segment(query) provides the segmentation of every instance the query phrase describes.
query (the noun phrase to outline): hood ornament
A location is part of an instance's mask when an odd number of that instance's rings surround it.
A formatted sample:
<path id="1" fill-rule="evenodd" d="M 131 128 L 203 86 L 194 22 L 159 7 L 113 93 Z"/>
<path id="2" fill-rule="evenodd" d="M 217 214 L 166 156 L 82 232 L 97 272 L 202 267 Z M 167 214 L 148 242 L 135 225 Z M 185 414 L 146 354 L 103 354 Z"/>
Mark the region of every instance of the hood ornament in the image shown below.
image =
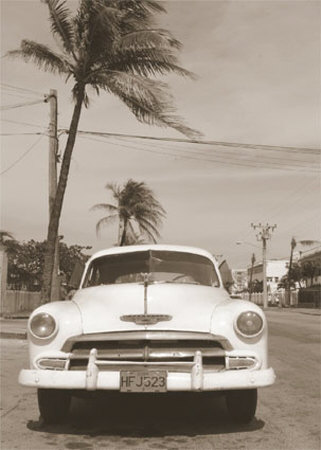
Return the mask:
<path id="1" fill-rule="evenodd" d="M 158 323 L 162 321 L 168 321 L 172 320 L 172 316 L 163 314 L 148 314 L 147 292 L 149 284 L 149 273 L 142 273 L 143 278 L 144 290 L 144 314 L 138 314 L 124 315 L 120 317 L 120 320 L 127 322 L 133 322 L 137 325 L 153 325 Z"/>

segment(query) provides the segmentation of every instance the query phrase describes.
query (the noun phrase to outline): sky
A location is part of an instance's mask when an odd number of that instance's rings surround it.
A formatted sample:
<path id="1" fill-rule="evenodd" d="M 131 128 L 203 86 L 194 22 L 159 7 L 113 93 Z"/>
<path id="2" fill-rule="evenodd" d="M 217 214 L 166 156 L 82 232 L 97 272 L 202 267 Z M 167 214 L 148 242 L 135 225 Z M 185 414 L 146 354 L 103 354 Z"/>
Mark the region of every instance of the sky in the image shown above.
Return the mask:
<path id="1" fill-rule="evenodd" d="M 130 178 L 147 183 L 168 213 L 161 230 L 160 243 L 190 245 L 204 248 L 228 261 L 232 268 L 246 268 L 254 251 L 259 261 L 262 248 L 250 223 L 277 224 L 268 245 L 268 258 L 288 258 L 291 238 L 320 240 L 320 159 L 317 153 L 306 149 L 320 149 L 320 3 L 312 1 L 192 1 L 178 0 L 165 2 L 167 14 L 157 16 L 158 25 L 169 30 L 184 44 L 179 56 L 181 65 L 198 75 L 195 81 L 171 75 L 167 77 L 178 112 L 191 127 L 200 131 L 204 140 L 300 148 L 304 150 L 265 150 L 234 147 L 113 138 L 105 139 L 79 135 L 76 142 L 59 231 L 66 243 L 92 246 L 92 252 L 114 245 L 117 239 L 117 224 L 106 228 L 97 237 L 95 227 L 103 213 L 90 211 L 94 204 L 113 201 L 105 185 L 111 182 L 121 184 Z M 41 101 L 51 88 L 58 91 L 58 128 L 67 128 L 72 114 L 71 84 L 58 77 L 40 71 L 34 66 L 5 56 L 7 51 L 18 48 L 21 40 L 27 38 L 55 47 L 50 31 L 46 5 L 39 0 L 2 0 L 1 65 L 1 229 L 12 232 L 17 240 L 45 240 L 48 221 L 48 138 L 40 134 L 47 129 L 49 121 L 49 105 Z M 174 130 L 141 124 L 117 99 L 104 93 L 98 97 L 92 94 L 89 110 L 83 110 L 79 130 L 178 138 L 183 137 Z M 59 145 L 62 152 L 65 142 L 65 134 L 60 134 Z M 66 1 L 73 10 L 77 5 L 77 1 Z M 18 106 L 36 100 L 39 104 Z"/>

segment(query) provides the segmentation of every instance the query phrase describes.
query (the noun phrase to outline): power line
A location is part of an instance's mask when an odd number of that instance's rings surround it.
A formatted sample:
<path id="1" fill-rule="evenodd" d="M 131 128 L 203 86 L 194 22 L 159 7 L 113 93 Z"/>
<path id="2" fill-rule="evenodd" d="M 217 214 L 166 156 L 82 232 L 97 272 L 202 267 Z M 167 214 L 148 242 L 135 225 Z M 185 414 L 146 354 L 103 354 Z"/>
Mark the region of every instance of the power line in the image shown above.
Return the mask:
<path id="1" fill-rule="evenodd" d="M 39 97 L 40 93 L 39 95 L 28 93 L 21 92 L 17 91 L 13 91 L 7 88 L 2 88 L 3 91 L 4 89 L 3 95 L 5 96 L 9 96 L 18 97 L 26 99 L 27 98 L 32 99 L 30 98 L 35 98 L 35 96 Z"/>
<path id="2" fill-rule="evenodd" d="M 1 86 L 8 88 L 12 90 L 14 90 L 22 92 L 27 92 L 32 93 L 38 95 L 43 95 L 43 93 L 26 88 L 21 87 L 12 85 L 10 84 L 4 83 L 0 83 Z"/>
<path id="3" fill-rule="evenodd" d="M 0 133 L 0 136 L 8 137 L 8 136 L 12 137 L 10 136 L 16 136 L 33 135 L 46 135 L 45 133 L 37 132 L 32 132 L 28 133 Z"/>
<path id="4" fill-rule="evenodd" d="M 281 165 L 297 167 L 304 168 L 302 167 L 310 168 L 312 161 L 296 159 L 291 158 L 291 160 L 282 158 L 270 157 L 268 156 L 269 159 L 263 159 L 260 154 L 260 160 L 255 160 L 252 158 L 244 158 L 244 156 L 234 150 L 230 151 L 226 150 L 222 153 L 222 151 L 214 149 L 210 149 L 211 154 L 215 154 L 218 156 L 232 156 L 234 161 L 237 156 L 241 162 L 247 162 L 263 164 Z M 167 147 L 165 148 L 156 143 L 151 143 L 147 144 L 142 142 L 140 145 L 147 145 L 159 148 L 168 150 L 172 149 L 175 151 L 183 151 L 188 154 L 195 154 L 201 156 L 209 156 L 209 150 L 202 151 L 202 150 L 183 149 L 171 147 L 169 148 Z M 303 163 L 306 163 L 310 166 L 304 166 Z M 277 162 L 270 161 L 272 160 Z M 128 142 L 127 140 L 124 142 Z"/>
<path id="5" fill-rule="evenodd" d="M 217 156 L 214 158 L 204 158 L 202 153 L 200 158 L 190 155 L 194 155 L 186 151 L 183 153 L 169 153 L 165 151 L 160 151 L 148 149 L 143 148 L 112 141 L 109 140 L 110 143 L 117 146 L 134 149 L 136 150 L 154 154 L 166 155 L 166 156 L 199 161 L 204 162 L 217 163 L 230 166 L 247 167 L 266 169 L 293 171 L 298 172 L 302 171 L 317 172 L 306 167 L 300 167 L 296 166 L 292 167 L 274 165 L 271 163 L 273 167 L 268 167 L 257 162 L 250 160 L 245 160 L 249 162 L 242 162 L 242 158 L 236 161 L 234 156 L 234 158 L 225 157 L 224 154 Z M 87 137 L 86 139 L 103 143 L 104 141 L 95 138 L 91 138 Z M 222 159 L 217 159 L 221 157 Z"/>
<path id="6" fill-rule="evenodd" d="M 234 157 L 236 153 L 236 155 L 240 155 L 240 149 L 232 149 L 229 149 L 228 150 L 224 149 L 224 155 L 231 155 Z M 282 161 L 280 162 L 288 161 L 288 156 L 279 158 L 274 156 L 268 156 L 270 155 L 266 156 L 270 159 L 277 161 Z M 163 148 L 165 148 L 160 145 L 163 145 L 154 142 L 152 143 L 144 143 L 146 142 L 139 144 L 142 145 L 152 145 L 156 147 Z M 305 162 L 310 163 L 311 161 L 293 158 L 291 155 L 291 162 L 295 161 L 296 162 L 303 163 Z M 198 148 L 197 153 L 199 154 L 203 154 L 201 153 L 208 155 L 208 149 L 200 150 Z M 177 149 L 179 147 L 169 144 L 167 148 Z M 215 148 L 211 148 L 209 149 L 213 152 L 223 152 L 220 150 L 216 150 Z M 251 152 L 252 154 L 252 149 L 241 149 L 243 151 Z M 275 151 L 279 154 L 282 153 L 280 150 Z M 260 159 L 262 162 L 262 156 L 260 153 Z M 190 151 L 192 150 L 187 150 Z"/>
<path id="7" fill-rule="evenodd" d="M 191 144 L 193 144 L 234 147 L 238 148 L 255 149 L 277 151 L 277 150 L 294 152 L 293 151 L 305 152 L 319 155 L 321 153 L 321 149 L 317 149 L 300 147 L 275 146 L 267 145 L 255 144 L 237 143 L 218 141 L 213 141 L 190 139 L 160 137 L 150 136 L 136 135 L 117 133 L 113 133 L 101 132 L 78 130 L 78 133 L 93 135 L 96 135 L 104 137 L 122 137 L 135 139 L 150 140 L 162 141 L 169 142 L 177 142 Z M 63 131 L 68 133 L 68 129 L 58 130 Z"/>
<path id="8" fill-rule="evenodd" d="M 37 145 L 40 141 L 42 139 L 43 135 L 41 135 L 24 153 L 13 163 L 3 171 L 0 174 L 0 176 L 4 174 L 14 167 L 17 164 Z"/>
<path id="9" fill-rule="evenodd" d="M 5 122 L 10 123 L 16 124 L 23 125 L 31 127 L 46 128 L 45 126 L 37 124 L 33 124 L 31 123 L 18 121 L 6 119 L 1 118 L 1 121 Z"/>
<path id="10" fill-rule="evenodd" d="M 6 105 L 2 107 L 1 108 L 2 111 L 7 110 L 14 109 L 20 107 L 29 106 L 42 103 L 45 101 L 43 100 L 35 100 L 35 101 L 20 103 L 12 105 Z"/>

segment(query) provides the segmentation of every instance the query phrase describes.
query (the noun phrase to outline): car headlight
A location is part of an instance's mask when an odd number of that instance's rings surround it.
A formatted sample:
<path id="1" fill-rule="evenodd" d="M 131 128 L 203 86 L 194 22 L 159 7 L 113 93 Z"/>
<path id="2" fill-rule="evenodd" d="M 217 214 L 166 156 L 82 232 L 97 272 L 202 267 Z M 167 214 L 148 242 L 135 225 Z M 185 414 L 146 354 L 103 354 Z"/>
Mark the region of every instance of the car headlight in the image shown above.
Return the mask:
<path id="1" fill-rule="evenodd" d="M 29 326 L 31 334 L 37 338 L 46 339 L 52 336 L 55 332 L 57 328 L 57 325 L 55 320 L 50 314 L 42 312 L 35 315 L 31 320 Z"/>
<path id="2" fill-rule="evenodd" d="M 260 315 L 253 311 L 247 311 L 241 313 L 237 318 L 235 324 L 236 331 L 243 336 L 248 337 L 254 337 L 258 335 L 262 331 L 263 327 L 263 321 Z"/>

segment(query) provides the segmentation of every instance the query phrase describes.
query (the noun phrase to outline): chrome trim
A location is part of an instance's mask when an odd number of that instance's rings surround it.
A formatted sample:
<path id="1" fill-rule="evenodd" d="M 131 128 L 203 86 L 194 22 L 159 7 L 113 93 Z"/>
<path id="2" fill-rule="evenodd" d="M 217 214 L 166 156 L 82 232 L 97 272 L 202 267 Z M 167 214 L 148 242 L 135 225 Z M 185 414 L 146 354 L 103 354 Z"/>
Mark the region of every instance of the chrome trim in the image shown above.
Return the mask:
<path id="1" fill-rule="evenodd" d="M 151 314 L 143 313 L 145 314 L 140 314 L 124 315 L 120 316 L 120 320 L 127 322 L 133 322 L 137 325 L 153 325 L 158 323 L 162 321 L 168 321 L 172 320 L 172 316 L 171 315 L 159 314 Z"/>
<path id="2" fill-rule="evenodd" d="M 177 340 L 195 340 L 193 341 L 201 340 L 216 341 L 220 343 L 225 350 L 233 350 L 231 343 L 225 337 L 209 333 L 198 332 L 163 330 L 144 330 L 140 331 L 132 330 L 134 331 L 118 332 L 105 332 L 91 333 L 73 336 L 66 340 L 61 350 L 64 352 L 70 352 L 73 346 L 77 342 L 107 341 L 122 340 L 162 340 L 166 341 Z"/>
<path id="3" fill-rule="evenodd" d="M 171 358 L 184 358 L 193 357 L 198 348 L 195 345 L 194 348 L 186 348 L 179 347 L 170 349 L 153 347 L 146 345 L 140 348 L 98 349 L 98 358 L 102 359 L 123 360 L 129 359 L 131 360 L 136 359 L 147 360 Z M 203 357 L 211 357 L 220 356 L 224 357 L 226 353 L 224 349 L 218 348 L 202 348 L 200 347 Z M 73 349 L 69 359 L 75 360 L 76 359 L 84 359 L 89 357 L 90 349 Z"/>
<path id="4" fill-rule="evenodd" d="M 70 360 L 66 358 L 42 357 L 36 361 L 36 364 L 39 369 L 48 370 L 64 370 L 68 369 Z M 53 365 L 56 362 L 61 363 L 61 367 Z"/>

